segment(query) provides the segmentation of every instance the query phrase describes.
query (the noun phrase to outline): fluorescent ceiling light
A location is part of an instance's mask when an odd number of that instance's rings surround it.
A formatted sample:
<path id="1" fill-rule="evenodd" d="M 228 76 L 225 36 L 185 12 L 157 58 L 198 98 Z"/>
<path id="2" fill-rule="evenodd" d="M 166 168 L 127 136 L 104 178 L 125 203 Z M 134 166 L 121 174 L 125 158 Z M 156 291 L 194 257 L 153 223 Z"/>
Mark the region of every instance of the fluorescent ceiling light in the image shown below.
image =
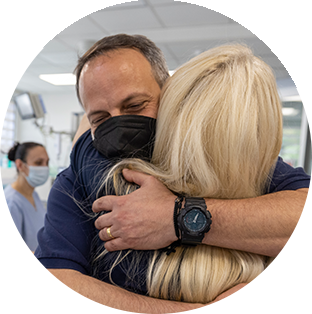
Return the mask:
<path id="1" fill-rule="evenodd" d="M 300 95 L 295 95 L 293 96 L 285 96 L 281 98 L 281 101 L 286 102 L 300 102 L 301 100 L 301 99 Z"/>
<path id="2" fill-rule="evenodd" d="M 51 84 L 56 85 L 75 85 L 76 83 L 76 76 L 70 73 L 65 73 L 61 74 L 45 74 L 39 75 L 39 78 Z"/>
<path id="3" fill-rule="evenodd" d="M 298 114 L 299 112 L 300 111 L 296 109 L 291 107 L 284 107 L 283 109 L 282 107 L 282 112 L 284 116 L 294 116 Z"/>

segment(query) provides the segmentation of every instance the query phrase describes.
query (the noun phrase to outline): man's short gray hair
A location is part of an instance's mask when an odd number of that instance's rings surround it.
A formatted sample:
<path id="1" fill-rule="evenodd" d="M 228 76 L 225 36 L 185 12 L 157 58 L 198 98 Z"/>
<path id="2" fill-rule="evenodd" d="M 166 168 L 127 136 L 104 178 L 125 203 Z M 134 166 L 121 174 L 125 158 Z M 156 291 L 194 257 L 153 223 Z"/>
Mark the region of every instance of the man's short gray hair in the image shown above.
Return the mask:
<path id="1" fill-rule="evenodd" d="M 75 69 L 76 79 L 76 88 L 77 96 L 80 102 L 81 102 L 79 91 L 79 81 L 82 70 L 85 64 L 91 60 L 97 57 L 105 54 L 110 51 L 127 48 L 138 50 L 147 59 L 151 66 L 154 77 L 161 89 L 169 75 L 168 70 L 165 58 L 161 50 L 150 40 L 146 37 L 142 35 L 136 35 L 118 34 L 111 36 L 105 37 L 95 43 L 84 55 L 79 58 L 78 63 Z"/>

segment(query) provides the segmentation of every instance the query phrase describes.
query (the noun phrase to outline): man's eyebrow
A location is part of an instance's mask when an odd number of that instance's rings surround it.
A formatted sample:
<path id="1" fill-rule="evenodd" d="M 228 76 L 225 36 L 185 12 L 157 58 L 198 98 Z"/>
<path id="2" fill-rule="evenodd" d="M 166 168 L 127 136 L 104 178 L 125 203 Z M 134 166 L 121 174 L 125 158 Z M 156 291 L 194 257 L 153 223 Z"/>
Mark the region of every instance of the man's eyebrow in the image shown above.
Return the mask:
<path id="1" fill-rule="evenodd" d="M 102 113 L 106 111 L 104 110 L 97 110 L 95 111 L 91 111 L 87 116 L 88 120 L 89 119 L 93 116 L 98 114 L 102 114 Z"/>
<path id="2" fill-rule="evenodd" d="M 152 99 L 152 96 L 150 94 L 146 93 L 134 92 L 129 95 L 120 102 L 121 104 L 125 104 L 133 100 L 133 99 L 142 97 L 143 98 L 146 100 L 148 100 Z M 107 111 L 103 110 L 94 110 L 96 111 L 92 111 L 88 114 L 87 118 L 90 120 L 91 117 L 95 115 L 104 113 Z"/>
<path id="3" fill-rule="evenodd" d="M 126 103 L 134 99 L 135 98 L 143 97 L 147 99 L 151 99 L 153 97 L 150 94 L 146 93 L 133 93 L 131 94 L 121 101 L 121 103 Z"/>

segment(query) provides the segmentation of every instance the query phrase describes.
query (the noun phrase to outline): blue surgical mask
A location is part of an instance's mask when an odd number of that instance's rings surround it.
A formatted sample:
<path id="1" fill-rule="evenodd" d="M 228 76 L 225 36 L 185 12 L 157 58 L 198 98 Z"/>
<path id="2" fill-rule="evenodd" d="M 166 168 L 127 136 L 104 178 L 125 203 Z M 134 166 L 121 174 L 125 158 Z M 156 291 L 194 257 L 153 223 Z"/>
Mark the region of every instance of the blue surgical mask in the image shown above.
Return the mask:
<path id="1" fill-rule="evenodd" d="M 27 177 L 25 174 L 25 177 L 30 186 L 35 187 L 42 185 L 48 180 L 49 174 L 49 167 L 47 166 L 29 166 L 27 165 L 29 169 L 29 173 Z"/>

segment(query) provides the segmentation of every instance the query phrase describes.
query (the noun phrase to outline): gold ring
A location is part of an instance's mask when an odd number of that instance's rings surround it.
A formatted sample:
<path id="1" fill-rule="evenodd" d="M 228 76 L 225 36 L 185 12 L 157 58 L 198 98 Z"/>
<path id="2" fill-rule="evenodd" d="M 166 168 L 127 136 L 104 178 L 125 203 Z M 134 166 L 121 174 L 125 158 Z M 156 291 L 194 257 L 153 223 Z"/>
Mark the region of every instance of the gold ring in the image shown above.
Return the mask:
<path id="1" fill-rule="evenodd" d="M 111 233 L 110 229 L 112 228 L 110 227 L 108 227 L 106 233 L 107 231 L 107 235 L 112 239 L 114 239 L 114 238 Z"/>

